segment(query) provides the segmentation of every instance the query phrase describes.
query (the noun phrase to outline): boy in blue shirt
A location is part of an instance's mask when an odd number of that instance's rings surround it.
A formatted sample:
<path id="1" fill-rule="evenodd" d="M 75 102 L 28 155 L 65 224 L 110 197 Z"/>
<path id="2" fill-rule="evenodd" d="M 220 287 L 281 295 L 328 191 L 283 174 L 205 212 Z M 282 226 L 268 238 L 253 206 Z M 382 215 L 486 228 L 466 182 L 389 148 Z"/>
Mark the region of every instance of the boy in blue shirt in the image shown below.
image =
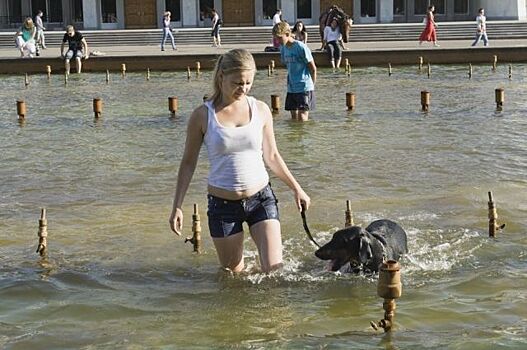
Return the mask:
<path id="1" fill-rule="evenodd" d="M 273 27 L 273 36 L 279 40 L 280 44 L 281 61 L 287 66 L 288 73 L 287 80 L 287 95 L 285 105 L 285 109 L 291 111 L 291 118 L 302 121 L 307 121 L 309 112 L 315 108 L 315 100 L 314 85 L 316 81 L 316 66 L 313 57 L 309 48 L 302 42 L 295 40 L 291 33 L 291 29 L 288 23 L 284 22 L 280 22 Z"/>

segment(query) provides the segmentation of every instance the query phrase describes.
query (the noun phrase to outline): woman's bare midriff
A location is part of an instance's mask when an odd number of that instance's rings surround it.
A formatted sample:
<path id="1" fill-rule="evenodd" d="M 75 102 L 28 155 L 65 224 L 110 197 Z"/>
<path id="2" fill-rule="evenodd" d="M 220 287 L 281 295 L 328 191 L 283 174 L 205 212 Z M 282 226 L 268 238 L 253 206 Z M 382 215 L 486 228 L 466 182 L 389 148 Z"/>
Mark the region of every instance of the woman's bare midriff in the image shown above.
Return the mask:
<path id="1" fill-rule="evenodd" d="M 227 200 L 238 200 L 242 199 L 247 198 L 255 194 L 267 186 L 267 182 L 263 184 L 246 190 L 240 191 L 231 191 L 216 187 L 208 185 L 208 193 L 213 196 Z"/>

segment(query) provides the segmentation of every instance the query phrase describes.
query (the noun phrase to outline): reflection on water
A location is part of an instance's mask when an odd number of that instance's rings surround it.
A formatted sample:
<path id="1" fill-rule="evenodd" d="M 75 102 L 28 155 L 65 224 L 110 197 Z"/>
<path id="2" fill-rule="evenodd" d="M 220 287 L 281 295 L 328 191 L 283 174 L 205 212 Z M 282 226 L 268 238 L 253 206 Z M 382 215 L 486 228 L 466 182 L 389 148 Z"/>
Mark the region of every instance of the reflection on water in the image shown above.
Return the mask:
<path id="1" fill-rule="evenodd" d="M 188 82 L 184 73 L 152 73 L 150 82 L 141 74 L 128 74 L 124 80 L 115 76 L 107 86 L 104 74 L 73 75 L 66 87 L 60 77 L 33 76 L 27 90 L 22 76 L 1 76 L 0 131 L 0 277 L 0 348 L 132 348 L 136 347 L 185 348 L 235 347 L 252 348 L 383 348 L 387 349 L 430 348 L 526 348 L 527 277 L 526 218 L 527 176 L 526 65 L 517 65 L 513 81 L 507 79 L 506 66 L 493 73 L 485 66 L 475 66 L 473 78 L 468 80 L 463 66 L 437 66 L 430 80 L 413 67 L 397 68 L 389 79 L 384 68 L 354 69 L 351 77 L 322 70 L 317 85 L 317 109 L 308 123 L 293 122 L 284 110 L 275 119 L 276 140 L 285 159 L 314 202 L 307 221 L 318 242 L 326 242 L 344 222 L 345 200 L 351 199 L 356 224 L 366 225 L 377 218 L 389 218 L 400 223 L 408 233 L 410 254 L 403 259 L 403 296 L 397 301 L 396 332 L 390 335 L 374 333 L 368 322 L 383 317 L 382 300 L 376 296 L 376 277 L 328 272 L 305 235 L 289 190 L 276 179 L 272 182 L 280 202 L 284 243 L 285 269 L 268 276 L 257 272 L 256 248 L 248 238 L 246 244 L 247 273 L 234 278 L 221 272 L 203 219 L 204 254 L 195 256 L 191 246 L 170 234 L 167 222 L 189 114 L 209 91 L 210 72 Z M 190 234 L 192 203 L 205 207 L 207 155 L 203 152 L 185 204 L 187 234 Z M 271 93 L 285 93 L 285 72 L 279 71 L 272 77 L 259 73 L 251 93 L 269 103 Z M 493 191 L 501 221 L 507 223 L 506 231 L 493 240 L 487 238 L 487 193 Z M 44 262 L 35 254 L 40 207 L 48 208 L 49 256 Z M 506 99 L 504 111 L 495 112 L 494 88 L 505 87 Z M 16 99 L 25 99 L 29 112 L 22 126 L 16 120 Z M 420 90 L 431 90 L 431 112 L 420 113 Z M 94 121 L 91 102 L 96 96 L 104 100 L 103 118 Z M 178 95 L 180 108 L 175 118 L 169 118 L 167 96 Z M 347 113 L 344 93 L 349 91 L 356 93 L 357 110 Z"/>

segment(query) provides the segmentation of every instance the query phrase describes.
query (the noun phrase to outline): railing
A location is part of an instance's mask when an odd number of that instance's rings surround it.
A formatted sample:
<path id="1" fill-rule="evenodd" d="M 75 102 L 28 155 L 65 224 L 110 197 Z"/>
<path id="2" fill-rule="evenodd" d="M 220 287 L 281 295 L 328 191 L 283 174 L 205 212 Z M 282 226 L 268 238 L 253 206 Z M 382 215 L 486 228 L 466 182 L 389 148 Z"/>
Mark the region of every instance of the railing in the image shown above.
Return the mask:
<path id="1" fill-rule="evenodd" d="M 17 28 L 21 26 L 26 16 L 0 16 L 0 28 Z"/>
<path id="2" fill-rule="evenodd" d="M 5 16 L 0 16 L 0 29 L 17 29 L 21 27 L 25 19 L 31 16 L 7 16 L 3 15 Z M 49 22 L 48 18 L 43 18 L 44 24 L 46 28 L 51 30 L 58 29 L 62 30 L 65 26 L 64 22 L 60 21 L 61 22 Z M 77 27 L 82 27 L 82 21 L 80 22 L 73 22 Z"/>

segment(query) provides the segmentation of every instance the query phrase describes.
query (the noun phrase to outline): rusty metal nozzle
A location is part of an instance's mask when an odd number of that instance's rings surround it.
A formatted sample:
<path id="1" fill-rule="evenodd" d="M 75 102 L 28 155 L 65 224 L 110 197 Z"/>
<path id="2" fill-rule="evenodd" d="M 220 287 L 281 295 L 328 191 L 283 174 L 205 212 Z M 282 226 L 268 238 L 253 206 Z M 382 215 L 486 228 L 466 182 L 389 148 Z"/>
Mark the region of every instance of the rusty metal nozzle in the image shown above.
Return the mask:
<path id="1" fill-rule="evenodd" d="M 37 253 L 39 253 L 42 257 L 46 255 L 47 251 L 47 228 L 46 209 L 42 207 L 41 212 L 41 216 L 39 220 L 39 228 L 38 232 L 39 242 L 36 252 Z"/>
<path id="2" fill-rule="evenodd" d="M 394 260 L 389 260 L 382 263 L 379 274 L 378 286 L 377 291 L 379 296 L 384 299 L 383 308 L 385 311 L 384 318 L 376 323 L 372 321 L 370 324 L 374 329 L 383 328 L 386 333 L 391 330 L 393 325 L 396 306 L 395 299 L 399 298 L 402 294 L 402 287 L 400 271 L 400 264 Z"/>
<path id="3" fill-rule="evenodd" d="M 192 225 L 192 229 L 193 235 L 192 237 L 188 237 L 185 239 L 185 243 L 189 242 L 193 244 L 193 251 L 199 254 L 201 253 L 201 231 L 200 216 L 198 212 L 198 204 L 194 204 L 194 213 L 192 217 L 193 224 Z"/>
<path id="4" fill-rule="evenodd" d="M 489 229 L 489 237 L 495 237 L 496 233 L 501 230 L 505 227 L 505 224 L 498 224 L 498 216 L 496 207 L 494 203 L 493 198 L 492 192 L 489 191 L 488 194 L 489 201 L 488 202 L 488 207 Z"/>

